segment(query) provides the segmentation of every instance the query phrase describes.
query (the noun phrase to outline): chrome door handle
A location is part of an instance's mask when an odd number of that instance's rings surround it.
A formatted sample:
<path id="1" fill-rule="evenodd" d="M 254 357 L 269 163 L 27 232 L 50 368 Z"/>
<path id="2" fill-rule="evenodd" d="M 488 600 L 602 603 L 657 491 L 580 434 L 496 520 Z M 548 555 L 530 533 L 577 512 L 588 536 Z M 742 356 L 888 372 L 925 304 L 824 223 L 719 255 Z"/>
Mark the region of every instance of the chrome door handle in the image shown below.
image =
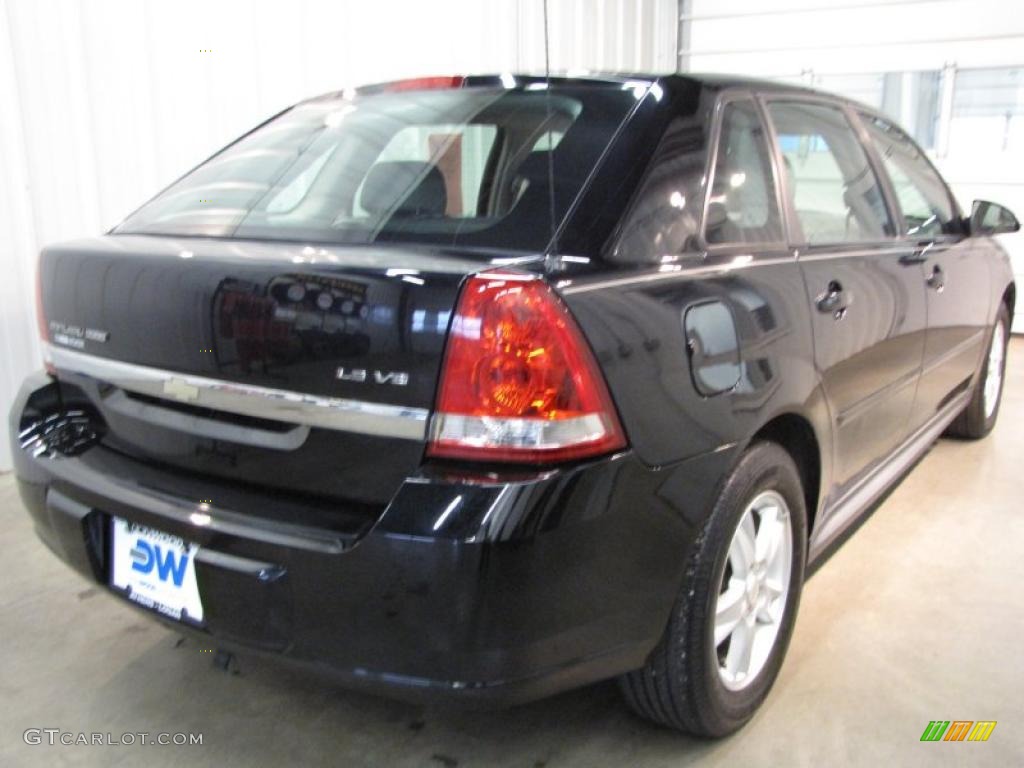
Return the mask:
<path id="1" fill-rule="evenodd" d="M 818 311 L 827 314 L 832 314 L 838 320 L 845 316 L 846 310 L 846 298 L 841 283 L 835 280 L 831 280 L 825 292 L 818 296 L 815 303 Z"/>

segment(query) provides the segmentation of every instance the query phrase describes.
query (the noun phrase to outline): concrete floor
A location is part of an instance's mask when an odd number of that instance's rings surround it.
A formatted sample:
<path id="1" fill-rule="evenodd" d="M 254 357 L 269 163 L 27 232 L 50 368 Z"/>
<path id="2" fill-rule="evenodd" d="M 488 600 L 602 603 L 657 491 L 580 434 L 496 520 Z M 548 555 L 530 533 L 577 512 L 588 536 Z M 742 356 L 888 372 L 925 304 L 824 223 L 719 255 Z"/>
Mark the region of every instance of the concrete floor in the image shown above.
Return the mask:
<path id="1" fill-rule="evenodd" d="M 942 440 L 807 585 L 790 654 L 766 706 L 742 732 L 720 743 L 695 741 L 645 724 L 625 711 L 611 682 L 506 712 L 454 714 L 409 706 L 346 691 L 267 663 L 241 659 L 240 674 L 220 673 L 194 643 L 177 644 L 177 637 L 78 578 L 35 540 L 9 475 L 0 477 L 0 547 L 5 565 L 0 585 L 0 636 L 4 653 L 0 678 L 0 765 L 137 765 L 144 754 L 147 765 L 281 766 L 326 764 L 352 766 L 520 766 L 531 768 L 615 766 L 1024 765 L 1024 555 L 1024 525 L 1019 498 L 1024 440 L 1024 340 L 1014 339 L 1000 424 L 992 436 L 976 444 Z M 197 731 L 205 734 L 202 747 L 25 746 L 21 734 L 31 727 L 90 732 Z M 932 719 L 997 720 L 988 743 L 921 743 L 918 738 Z"/>

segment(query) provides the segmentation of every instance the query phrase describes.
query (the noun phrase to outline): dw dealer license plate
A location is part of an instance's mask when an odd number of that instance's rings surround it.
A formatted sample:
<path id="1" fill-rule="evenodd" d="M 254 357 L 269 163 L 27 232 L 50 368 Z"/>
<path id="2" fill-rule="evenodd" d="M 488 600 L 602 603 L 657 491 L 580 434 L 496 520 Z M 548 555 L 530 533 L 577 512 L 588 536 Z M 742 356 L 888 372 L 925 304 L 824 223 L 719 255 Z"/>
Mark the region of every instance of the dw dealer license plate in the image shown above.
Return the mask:
<path id="1" fill-rule="evenodd" d="M 112 520 L 112 554 L 111 585 L 132 601 L 174 619 L 198 624 L 203 622 L 203 609 L 196 580 L 194 559 L 199 547 L 174 536 L 115 517 Z"/>

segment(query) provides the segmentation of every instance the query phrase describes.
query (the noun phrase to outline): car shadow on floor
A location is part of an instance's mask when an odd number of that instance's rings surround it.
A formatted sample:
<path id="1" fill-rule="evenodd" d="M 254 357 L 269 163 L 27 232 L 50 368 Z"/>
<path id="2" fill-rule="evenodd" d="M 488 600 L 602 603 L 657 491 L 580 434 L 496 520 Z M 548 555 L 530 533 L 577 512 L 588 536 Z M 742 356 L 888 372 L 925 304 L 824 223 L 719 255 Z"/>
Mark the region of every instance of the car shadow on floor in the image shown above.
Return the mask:
<path id="1" fill-rule="evenodd" d="M 308 671 L 259 657 L 238 656 L 225 671 L 213 662 L 213 652 L 161 628 L 154 628 L 154 642 L 132 661 L 124 665 L 100 688 L 91 692 L 90 711 L 109 713 L 121 710 L 120 719 L 133 730 L 203 732 L 205 744 L 215 747 L 219 765 L 323 764 L 329 755 L 331 764 L 350 766 L 523 766 L 538 768 L 560 765 L 630 765 L 639 749 L 645 761 L 671 760 L 673 765 L 683 765 L 713 753 L 727 743 L 698 740 L 651 725 L 628 712 L 613 680 L 506 710 L 479 710 L 404 703 L 345 689 Z M 189 762 L 208 759 L 200 752 L 191 752 Z"/>

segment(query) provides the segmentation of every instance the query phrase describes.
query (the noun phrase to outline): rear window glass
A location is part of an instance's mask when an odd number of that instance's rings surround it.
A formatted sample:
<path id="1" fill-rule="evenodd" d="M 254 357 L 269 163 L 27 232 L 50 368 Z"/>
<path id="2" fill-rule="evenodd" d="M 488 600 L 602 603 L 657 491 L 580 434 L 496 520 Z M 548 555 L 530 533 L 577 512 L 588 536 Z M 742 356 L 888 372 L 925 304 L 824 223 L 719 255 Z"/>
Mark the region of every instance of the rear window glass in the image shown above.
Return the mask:
<path id="1" fill-rule="evenodd" d="M 612 87 L 553 85 L 550 90 L 473 88 L 373 94 L 351 98 L 328 97 L 301 104 L 252 132 L 188 174 L 124 221 L 115 232 L 339 243 L 402 241 L 530 250 L 543 249 L 615 132 L 636 102 L 633 92 Z"/>

